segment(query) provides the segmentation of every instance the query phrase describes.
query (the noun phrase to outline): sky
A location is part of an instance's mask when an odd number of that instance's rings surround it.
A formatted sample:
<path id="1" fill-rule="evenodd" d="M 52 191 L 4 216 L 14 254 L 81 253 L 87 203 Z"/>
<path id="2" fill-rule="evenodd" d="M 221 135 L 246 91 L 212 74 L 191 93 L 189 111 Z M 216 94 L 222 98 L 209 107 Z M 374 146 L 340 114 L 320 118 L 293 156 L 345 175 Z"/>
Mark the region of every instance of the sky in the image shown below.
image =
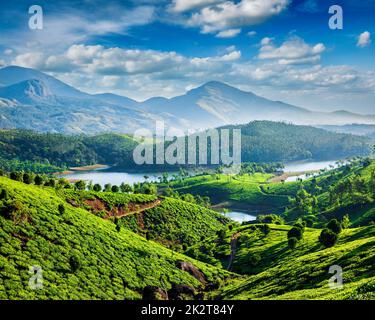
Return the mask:
<path id="1" fill-rule="evenodd" d="M 327 111 L 342 110 L 365 114 L 375 114 L 375 23 L 375 0 L 344 0 L 340 1 L 320 0 L 159 0 L 99 1 L 95 0 L 71 1 L 34 1 L 19 0 L 0 2 L 0 67 L 14 65 L 33 68 L 47 73 L 81 90 L 91 93 L 109 92 L 126 96 L 141 101 L 155 96 L 174 97 L 209 81 L 220 81 L 270 99 L 282 101 L 313 110 Z M 29 9 L 30 5 L 39 5 L 43 10 L 43 28 L 35 30 L 29 27 Z M 329 21 L 332 16 L 328 11 L 331 5 L 340 5 L 343 11 L 343 29 L 330 30 Z"/>

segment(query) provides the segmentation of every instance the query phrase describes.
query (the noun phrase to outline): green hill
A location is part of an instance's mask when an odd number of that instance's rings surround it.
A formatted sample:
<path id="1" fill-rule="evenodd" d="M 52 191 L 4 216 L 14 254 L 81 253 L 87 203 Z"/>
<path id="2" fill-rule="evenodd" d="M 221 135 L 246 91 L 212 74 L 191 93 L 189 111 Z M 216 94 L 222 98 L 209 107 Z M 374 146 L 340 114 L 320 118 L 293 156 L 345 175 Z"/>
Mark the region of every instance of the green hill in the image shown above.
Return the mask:
<path id="1" fill-rule="evenodd" d="M 48 168 L 36 168 L 27 166 L 28 161 L 37 162 L 44 165 L 56 166 L 61 168 L 83 166 L 101 163 L 129 170 L 153 171 L 158 170 L 176 170 L 176 166 L 137 166 L 133 159 L 133 150 L 140 143 L 127 135 L 107 133 L 94 136 L 76 135 L 67 135 L 48 133 L 39 133 L 27 130 L 0 130 L 0 159 L 11 161 L 22 161 L 20 165 L 12 164 L 11 170 L 20 170 L 27 168 L 31 171 L 45 172 Z M 368 155 L 371 150 L 371 138 L 331 132 L 307 126 L 303 126 L 267 121 L 255 121 L 245 125 L 223 127 L 218 129 L 240 129 L 242 138 L 242 162 L 281 162 L 310 159 L 332 159 Z M 49 168 L 52 173 L 55 168 Z"/>
<path id="2" fill-rule="evenodd" d="M 233 176 L 229 176 L 221 174 L 206 175 L 188 178 L 181 181 L 174 181 L 169 184 L 173 189 L 181 193 L 190 193 L 196 195 L 209 196 L 213 204 L 218 204 L 225 203 L 225 206 L 240 210 L 257 213 L 259 211 L 277 212 L 281 213 L 284 207 L 288 205 L 288 196 L 284 195 L 278 195 L 268 194 L 264 192 L 263 187 L 267 185 L 267 181 L 274 176 L 270 174 L 254 173 L 256 174 L 249 174 Z"/>
<path id="3" fill-rule="evenodd" d="M 0 299 L 141 299 L 143 289 L 148 285 L 168 289 L 174 284 L 188 285 L 198 290 L 204 285 L 188 272 L 177 267 L 179 261 L 191 262 L 194 266 L 200 269 L 209 282 L 215 282 L 228 275 L 225 271 L 204 264 L 172 251 L 154 242 L 147 240 L 124 228 L 118 232 L 114 223 L 97 216 L 84 209 L 70 205 L 53 189 L 28 185 L 0 177 L 0 189 L 7 191 L 2 193 L 0 216 Z M 30 266 L 40 266 L 43 270 L 43 289 L 31 290 L 28 285 L 30 277 L 29 270 Z M 60 209 L 63 205 L 65 210 Z"/>
<path id="4" fill-rule="evenodd" d="M 181 244 L 192 245 L 200 241 L 202 237 L 209 237 L 225 227 L 229 220 L 222 215 L 214 211 L 198 205 L 175 199 L 163 197 L 159 198 L 155 195 L 133 194 L 125 194 L 105 192 L 99 192 L 77 191 L 68 189 L 59 192 L 68 202 L 86 209 L 98 216 L 109 218 L 113 220 L 117 217 L 121 218 L 118 222 L 119 225 L 148 238 L 177 249 Z"/>
<path id="5" fill-rule="evenodd" d="M 288 248 L 287 233 L 290 227 L 271 225 L 271 231 L 267 236 L 255 230 L 253 226 L 244 227 L 235 231 L 238 235 L 237 248 L 232 270 L 243 273 L 253 274 L 245 279 L 231 281 L 217 294 L 220 299 L 326 299 L 374 299 L 375 277 L 375 270 L 373 266 L 375 262 L 375 226 L 364 227 L 344 230 L 340 235 L 338 243 L 333 248 L 325 248 L 317 241 L 321 230 L 313 229 L 306 229 L 304 237 L 294 250 Z M 328 284 L 330 278 L 334 275 L 329 273 L 329 267 L 337 265 L 342 268 L 344 285 L 342 289 L 331 289 Z M 259 258 L 254 260 L 254 255 Z"/>

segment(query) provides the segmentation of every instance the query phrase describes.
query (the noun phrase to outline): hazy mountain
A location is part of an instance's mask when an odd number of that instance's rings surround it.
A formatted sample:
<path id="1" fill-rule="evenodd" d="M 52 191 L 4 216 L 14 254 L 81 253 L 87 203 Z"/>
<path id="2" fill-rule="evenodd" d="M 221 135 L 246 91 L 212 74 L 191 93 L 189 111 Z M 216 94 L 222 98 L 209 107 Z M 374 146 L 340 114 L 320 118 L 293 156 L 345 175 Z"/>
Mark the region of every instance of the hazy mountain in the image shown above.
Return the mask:
<path id="1" fill-rule="evenodd" d="M 210 82 L 202 86 L 188 92 L 184 95 L 169 99 L 160 98 L 147 100 L 143 103 L 138 105 L 140 109 L 168 117 L 172 115 L 180 119 L 181 123 L 187 123 L 189 127 L 214 127 L 229 124 L 241 124 L 256 120 L 284 121 L 299 124 L 343 124 L 355 122 L 366 123 L 375 123 L 375 116 L 363 116 L 343 111 L 339 111 L 331 113 L 323 113 L 315 112 L 278 101 L 272 101 L 256 95 L 250 92 L 245 92 L 220 82 Z"/>
<path id="2" fill-rule="evenodd" d="M 124 132 L 132 132 L 138 128 L 150 126 L 154 124 L 155 117 L 143 111 L 131 109 L 124 106 L 107 102 L 106 95 L 99 97 L 82 92 L 52 77 L 31 69 L 16 67 L 0 68 L 0 83 L 8 85 L 0 88 L 0 128 L 19 128 L 32 129 L 40 131 L 71 133 L 84 133 L 91 134 L 105 131 Z"/>
<path id="3" fill-rule="evenodd" d="M 91 95 L 94 97 L 106 102 L 117 105 L 123 106 L 130 107 L 134 106 L 138 104 L 138 102 L 134 100 L 127 97 L 117 95 L 109 93 L 102 93 L 104 94 L 99 94 Z"/>
<path id="4" fill-rule="evenodd" d="M 249 92 L 245 92 L 220 82 L 211 82 L 190 91 L 183 95 L 169 99 L 158 97 L 152 98 L 143 102 L 138 102 L 129 98 L 113 94 L 107 93 L 93 95 L 80 91 L 50 76 L 36 70 L 12 66 L 0 69 L 0 128 L 22 128 L 56 132 L 73 133 L 95 133 L 107 131 L 130 133 L 139 128 L 153 128 L 156 120 L 163 120 L 166 124 L 175 128 L 188 129 L 202 129 L 231 124 L 242 124 L 257 120 L 283 121 L 297 124 L 320 125 L 338 125 L 350 123 L 358 123 L 375 124 L 375 116 L 364 116 L 342 111 L 327 113 L 314 112 L 278 101 L 272 101 Z"/>

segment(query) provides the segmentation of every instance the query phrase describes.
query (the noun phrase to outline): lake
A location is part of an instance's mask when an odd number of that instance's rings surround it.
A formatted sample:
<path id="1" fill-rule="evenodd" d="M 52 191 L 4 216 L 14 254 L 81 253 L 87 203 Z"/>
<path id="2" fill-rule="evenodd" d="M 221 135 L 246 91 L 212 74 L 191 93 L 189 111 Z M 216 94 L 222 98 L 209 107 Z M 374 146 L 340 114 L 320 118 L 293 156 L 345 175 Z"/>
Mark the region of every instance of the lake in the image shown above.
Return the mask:
<path id="1" fill-rule="evenodd" d="M 145 175 L 149 176 L 148 181 L 157 181 L 161 174 L 156 173 L 152 174 L 148 173 L 137 173 L 115 172 L 100 170 L 95 170 L 91 171 L 79 171 L 69 174 L 58 176 L 64 178 L 78 180 L 82 180 L 91 181 L 95 184 L 96 183 L 100 184 L 103 186 L 109 183 L 113 185 L 119 185 L 124 182 L 132 185 L 135 183 L 144 182 L 146 181 L 144 177 Z M 295 162 L 287 163 L 284 170 L 286 172 L 293 172 L 312 171 L 327 168 L 331 165 L 337 167 L 336 161 L 304 162 Z M 286 181 L 296 181 L 299 177 L 291 177 Z M 303 176 L 300 177 L 304 178 Z"/>
<path id="2" fill-rule="evenodd" d="M 330 161 L 315 161 L 309 162 L 305 161 L 291 162 L 286 164 L 284 169 L 282 170 L 285 172 L 296 172 L 313 171 L 320 170 L 325 168 L 329 168 L 331 166 L 337 167 L 337 166 L 336 162 L 339 160 L 334 160 Z"/>
<path id="3" fill-rule="evenodd" d="M 243 222 L 254 221 L 258 218 L 257 217 L 243 212 L 229 211 L 231 212 L 224 213 L 224 217 L 225 216 L 237 222 L 241 223 Z"/>
<path id="4" fill-rule="evenodd" d="M 97 183 L 103 186 L 106 184 L 119 185 L 124 182 L 128 184 L 133 185 L 134 183 L 145 182 L 146 180 L 144 177 L 146 174 L 149 178 L 147 180 L 148 181 L 157 181 L 161 175 L 153 174 L 154 175 L 143 173 L 135 173 L 115 172 L 96 170 L 92 171 L 76 172 L 69 174 L 62 175 L 58 177 L 69 179 L 78 180 L 92 181 L 95 185 Z"/>
<path id="5" fill-rule="evenodd" d="M 332 165 L 335 169 L 339 166 L 335 163 L 339 160 L 334 160 L 330 161 L 323 161 L 309 162 L 303 161 L 287 163 L 282 171 L 287 172 L 297 172 L 314 171 L 318 171 L 322 169 L 332 169 Z M 304 180 L 308 178 L 304 173 L 303 175 L 288 177 L 285 182 L 294 182 L 299 180 L 297 179 L 300 179 Z"/>

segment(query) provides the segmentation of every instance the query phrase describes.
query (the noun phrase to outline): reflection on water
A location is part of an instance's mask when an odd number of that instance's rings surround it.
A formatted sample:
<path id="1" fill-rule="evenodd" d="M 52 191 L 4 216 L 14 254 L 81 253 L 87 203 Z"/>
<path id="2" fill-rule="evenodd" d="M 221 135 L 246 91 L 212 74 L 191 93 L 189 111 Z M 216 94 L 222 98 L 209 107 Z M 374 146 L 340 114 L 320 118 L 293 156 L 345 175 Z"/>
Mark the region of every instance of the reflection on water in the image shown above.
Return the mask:
<path id="1" fill-rule="evenodd" d="M 229 218 L 237 222 L 241 223 L 243 222 L 254 221 L 256 220 L 256 216 L 255 216 L 241 212 L 232 211 L 230 212 L 224 214 L 224 215 Z"/>
<path id="2" fill-rule="evenodd" d="M 157 181 L 160 175 L 152 175 L 144 173 L 132 173 L 118 172 L 96 171 L 89 171 L 85 172 L 75 172 L 71 174 L 63 175 L 59 176 L 68 179 L 80 180 L 91 181 L 95 184 L 97 183 L 103 185 L 108 184 L 117 185 L 121 185 L 121 183 L 126 183 L 132 185 L 135 183 L 144 182 L 146 181 L 145 176 L 148 177 L 147 181 Z"/>
<path id="3" fill-rule="evenodd" d="M 332 166 L 337 167 L 337 163 L 336 165 L 337 160 L 332 160 L 334 161 L 327 161 L 307 162 L 295 162 L 287 163 L 283 171 L 286 172 L 298 172 L 311 171 L 320 170 L 325 168 L 329 169 L 331 165 Z"/>
<path id="4" fill-rule="evenodd" d="M 330 170 L 338 167 L 337 160 L 333 160 L 335 161 L 329 161 L 307 162 L 296 162 L 288 163 L 285 165 L 284 172 L 295 172 L 314 171 L 318 171 L 322 169 L 328 169 Z M 286 180 L 286 182 L 294 182 L 299 180 L 300 179 L 305 180 L 310 177 L 305 174 L 302 175 L 289 177 Z"/>

